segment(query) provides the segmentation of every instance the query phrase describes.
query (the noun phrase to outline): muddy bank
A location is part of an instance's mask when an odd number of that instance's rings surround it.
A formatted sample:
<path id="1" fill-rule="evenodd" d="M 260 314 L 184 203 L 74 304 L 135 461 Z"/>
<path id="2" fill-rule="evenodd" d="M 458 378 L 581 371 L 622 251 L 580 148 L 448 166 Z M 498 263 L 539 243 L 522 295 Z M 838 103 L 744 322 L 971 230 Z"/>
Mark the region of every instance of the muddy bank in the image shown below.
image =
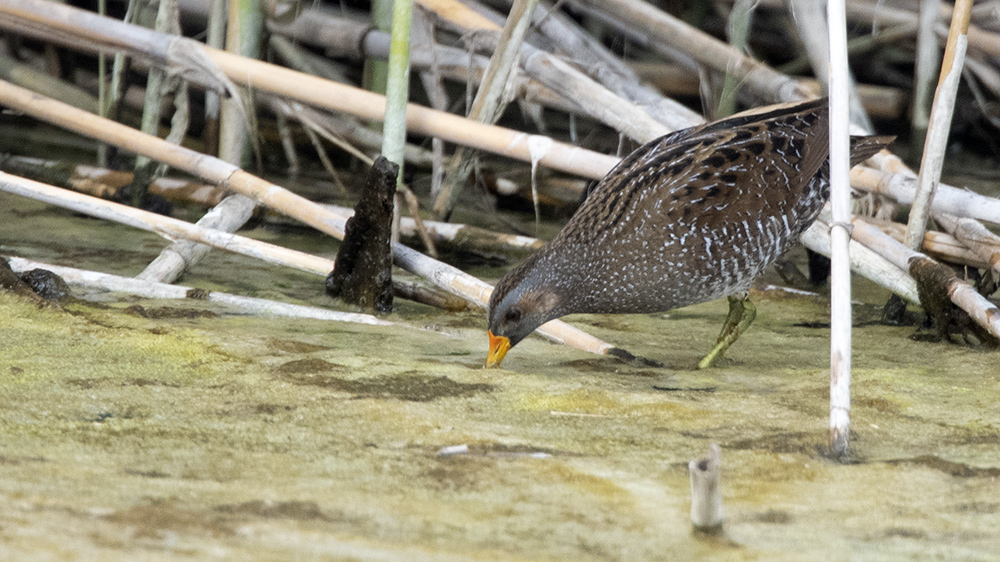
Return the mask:
<path id="1" fill-rule="evenodd" d="M 823 297 L 757 290 L 758 320 L 721 368 L 699 373 L 692 368 L 713 342 L 727 310 L 723 301 L 651 316 L 578 316 L 569 319 L 604 339 L 664 363 L 662 368 L 625 364 L 530 338 L 510 353 L 503 370 L 484 371 L 485 321 L 480 312 L 450 314 L 403 302 L 387 327 L 243 317 L 205 301 L 157 302 L 104 294 L 58 308 L 38 306 L 14 295 L 0 294 L 0 558 L 42 560 L 293 559 L 422 560 L 648 560 L 711 557 L 722 560 L 995 560 L 1000 547 L 1000 357 L 956 345 L 913 341 L 914 328 L 873 323 L 885 294 L 860 284 L 852 417 L 853 462 L 844 464 L 825 459 L 828 377 L 827 301 Z M 136 274 L 163 246 L 157 237 L 1 196 L 0 253 L 123 274 Z M 330 307 L 321 278 L 287 272 L 215 252 L 184 281 L 187 285 Z M 713 442 L 722 445 L 727 539 L 703 541 L 690 535 L 687 465 Z M 282 242 L 316 252 L 336 252 L 335 246 L 315 236 L 293 233 Z M 467 454 L 441 455 L 441 448 L 465 444 Z M 257 229 L 250 235 L 273 239 L 275 231 Z"/>

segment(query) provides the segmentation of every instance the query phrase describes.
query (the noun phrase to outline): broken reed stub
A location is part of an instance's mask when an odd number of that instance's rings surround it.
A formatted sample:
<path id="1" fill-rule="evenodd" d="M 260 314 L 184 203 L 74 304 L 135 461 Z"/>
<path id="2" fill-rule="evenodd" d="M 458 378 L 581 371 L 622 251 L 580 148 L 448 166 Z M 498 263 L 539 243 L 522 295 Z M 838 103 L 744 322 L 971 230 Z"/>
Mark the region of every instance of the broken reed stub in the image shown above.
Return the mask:
<path id="1" fill-rule="evenodd" d="M 916 255 L 909 259 L 909 274 L 915 279 L 921 305 L 930 318 L 936 338 L 942 341 L 950 342 L 952 333 L 958 333 L 968 345 L 968 333 L 974 335 L 981 346 L 990 349 L 997 349 L 1000 345 L 1000 340 L 972 318 L 968 312 L 957 305 L 958 300 L 954 300 L 953 294 L 962 289 L 972 292 L 975 290 L 958 277 L 952 268 L 921 255 Z M 992 310 L 987 310 L 986 316 L 996 314 L 996 307 L 992 306 Z"/>
<path id="2" fill-rule="evenodd" d="M 721 450 L 719 446 L 713 443 L 710 447 L 707 455 L 699 459 L 690 461 L 689 466 L 691 486 L 691 520 L 696 533 L 714 535 L 721 534 L 723 523 L 723 511 L 720 484 L 721 472 Z"/>
<path id="3" fill-rule="evenodd" d="M 391 227 L 398 166 L 381 155 L 374 163 L 367 177 L 364 191 L 355 209 L 355 213 L 346 223 L 344 239 L 338 252 L 333 270 L 326 279 L 326 290 L 329 295 L 379 314 L 391 313 L 393 295 L 392 280 Z"/>

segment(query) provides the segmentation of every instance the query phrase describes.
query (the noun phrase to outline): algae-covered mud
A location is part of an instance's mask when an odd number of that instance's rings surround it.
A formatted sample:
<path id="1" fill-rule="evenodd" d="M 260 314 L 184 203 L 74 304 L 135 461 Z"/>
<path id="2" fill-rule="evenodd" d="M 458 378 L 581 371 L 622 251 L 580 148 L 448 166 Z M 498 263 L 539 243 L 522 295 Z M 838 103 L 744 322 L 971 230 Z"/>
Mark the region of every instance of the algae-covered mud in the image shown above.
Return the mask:
<path id="1" fill-rule="evenodd" d="M 851 461 L 837 462 L 824 457 L 828 430 L 826 297 L 757 289 L 758 322 L 729 352 L 725 366 L 702 373 L 692 368 L 710 346 L 727 311 L 723 301 L 651 316 L 577 316 L 568 320 L 632 352 L 664 362 L 663 368 L 629 364 L 529 338 L 508 355 L 503 370 L 484 371 L 485 319 L 481 312 L 454 314 L 400 301 L 390 327 L 240 316 L 205 301 L 148 301 L 121 295 L 76 293 L 85 300 L 48 308 L 3 292 L 0 303 L 0 559 L 9 560 L 967 560 L 1000 560 L 1000 355 L 953 344 L 913 341 L 914 327 L 889 327 L 876 322 L 885 294 L 859 283 L 856 312 Z M 0 195 L 0 253 L 126 275 L 135 275 L 163 246 L 157 237 Z M 183 280 L 185 285 L 336 308 L 324 294 L 323 280 L 215 252 Z M 722 447 L 725 537 L 697 538 L 690 533 L 687 462 L 702 455 L 713 441 Z M 283 236 L 282 242 L 332 256 L 337 248 L 322 237 L 301 231 Z M 260 228 L 248 234 L 273 241 L 276 232 Z"/>

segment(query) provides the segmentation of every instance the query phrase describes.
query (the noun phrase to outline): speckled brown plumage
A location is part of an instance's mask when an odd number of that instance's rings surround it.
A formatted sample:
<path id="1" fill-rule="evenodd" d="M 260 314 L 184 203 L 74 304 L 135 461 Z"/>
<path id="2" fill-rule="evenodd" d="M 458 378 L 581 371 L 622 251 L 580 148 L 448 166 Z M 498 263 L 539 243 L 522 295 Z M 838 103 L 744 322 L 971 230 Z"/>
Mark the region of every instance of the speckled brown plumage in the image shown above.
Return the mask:
<path id="1" fill-rule="evenodd" d="M 672 133 L 636 149 L 605 177 L 555 239 L 499 281 L 490 301 L 489 323 L 492 334 L 509 338 L 511 347 L 545 321 L 573 313 L 651 313 L 711 300 L 747 290 L 755 278 L 797 241 L 828 199 L 828 123 L 825 99 L 748 115 L 743 115 Z M 891 140 L 883 137 L 852 138 L 852 164 L 866 159 Z"/>

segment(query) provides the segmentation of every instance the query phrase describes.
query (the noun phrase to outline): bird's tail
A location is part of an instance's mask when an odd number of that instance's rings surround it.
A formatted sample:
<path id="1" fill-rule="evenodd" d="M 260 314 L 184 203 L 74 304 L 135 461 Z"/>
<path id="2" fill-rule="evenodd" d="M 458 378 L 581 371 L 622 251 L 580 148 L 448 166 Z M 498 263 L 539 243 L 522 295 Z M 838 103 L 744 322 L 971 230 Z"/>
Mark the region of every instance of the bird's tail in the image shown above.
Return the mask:
<path id="1" fill-rule="evenodd" d="M 877 153 L 895 140 L 896 136 L 851 136 L 850 141 L 851 167 L 859 164 Z"/>

